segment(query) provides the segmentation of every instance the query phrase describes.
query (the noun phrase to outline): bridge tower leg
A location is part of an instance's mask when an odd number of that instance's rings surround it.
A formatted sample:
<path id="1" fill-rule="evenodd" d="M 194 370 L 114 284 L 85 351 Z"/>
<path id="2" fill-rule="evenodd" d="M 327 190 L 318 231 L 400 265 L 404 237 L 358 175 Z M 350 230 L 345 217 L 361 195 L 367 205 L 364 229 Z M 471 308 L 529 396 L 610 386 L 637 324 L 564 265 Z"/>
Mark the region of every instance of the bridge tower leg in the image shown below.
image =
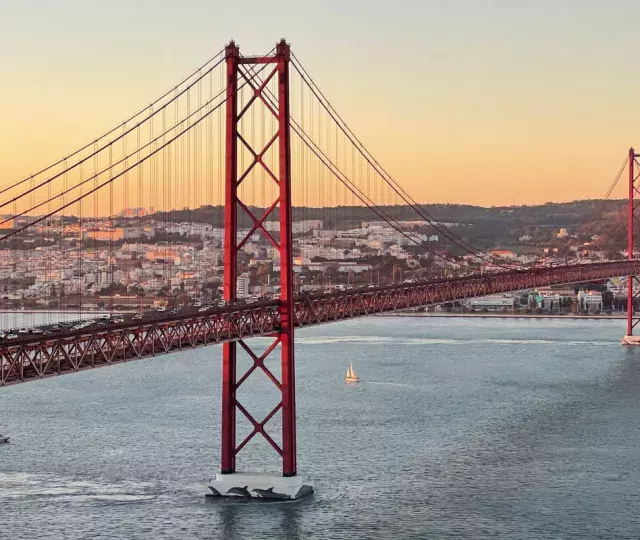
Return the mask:
<path id="1" fill-rule="evenodd" d="M 227 303 L 237 300 L 237 257 L 240 249 L 250 237 L 261 232 L 280 253 L 280 280 L 279 329 L 270 347 L 261 355 L 254 353 L 245 341 L 225 343 L 223 348 L 222 401 L 222 428 L 221 471 L 210 486 L 213 496 L 236 496 L 270 498 L 300 498 L 313 492 L 313 485 L 297 475 L 294 349 L 292 223 L 289 76 L 290 49 L 288 44 L 283 40 L 277 44 L 274 55 L 265 57 L 242 57 L 235 43 L 231 42 L 226 48 L 227 84 L 226 120 L 224 283 L 224 296 Z M 235 392 L 256 369 L 261 369 L 280 391 L 281 401 L 261 421 L 257 421 L 239 401 Z M 252 438 L 258 435 L 263 436 L 283 460 L 281 476 L 236 472 L 236 456 Z M 278 186 L 276 201 L 261 215 L 256 215 L 238 196 L 238 187 L 255 165 L 263 167 Z M 239 133 L 240 120 L 254 102 L 262 103 L 277 119 L 278 131 L 263 149 L 251 148 L 252 142 Z M 265 426 L 278 411 L 282 414 L 282 447 L 266 432 Z M 236 353 L 238 343 L 255 363 L 241 378 L 237 377 Z M 236 414 L 238 410 L 252 424 L 253 430 L 239 445 L 236 440 Z M 248 234 L 239 242 L 237 212 L 239 205 L 255 224 Z M 265 365 L 265 360 L 280 345 L 281 377 L 279 382 Z M 276 208 L 279 212 L 280 234 L 277 240 L 267 232 L 263 223 Z M 240 144 L 248 148 L 253 157 L 253 163 L 239 175 L 238 166 L 238 149 Z M 261 157 L 277 142 L 278 162 L 277 178 L 274 171 L 270 171 Z M 267 64 L 267 75 L 259 85 L 242 66 L 260 67 Z M 238 112 L 238 94 L 241 86 L 247 85 L 253 91 L 249 102 Z M 270 81 L 275 78 L 277 85 L 277 109 L 273 105 L 267 89 Z"/>
<path id="2" fill-rule="evenodd" d="M 640 155 L 636 154 L 634 148 L 630 148 L 628 162 L 629 193 L 628 198 L 628 246 L 627 248 L 629 261 L 635 259 L 635 235 L 634 233 L 635 223 L 640 220 L 640 212 L 637 207 L 640 205 L 640 186 L 638 181 L 640 178 L 640 165 L 637 159 Z M 640 335 L 634 335 L 634 331 L 640 320 L 640 316 L 635 313 L 634 305 L 640 292 L 640 282 L 637 276 L 629 275 L 627 281 L 628 294 L 627 297 L 627 333 L 621 342 L 626 345 L 640 345 Z"/>
<path id="3" fill-rule="evenodd" d="M 237 299 L 237 146 L 237 76 L 239 52 L 238 47 L 232 42 L 226 48 L 227 85 L 226 104 L 226 157 L 225 161 L 224 260 L 223 294 L 225 302 L 232 303 Z M 236 342 L 224 342 L 223 348 L 222 384 L 221 461 L 221 474 L 230 474 L 235 472 L 236 454 L 236 408 L 235 404 L 236 370 L 236 358 L 237 346 Z"/>

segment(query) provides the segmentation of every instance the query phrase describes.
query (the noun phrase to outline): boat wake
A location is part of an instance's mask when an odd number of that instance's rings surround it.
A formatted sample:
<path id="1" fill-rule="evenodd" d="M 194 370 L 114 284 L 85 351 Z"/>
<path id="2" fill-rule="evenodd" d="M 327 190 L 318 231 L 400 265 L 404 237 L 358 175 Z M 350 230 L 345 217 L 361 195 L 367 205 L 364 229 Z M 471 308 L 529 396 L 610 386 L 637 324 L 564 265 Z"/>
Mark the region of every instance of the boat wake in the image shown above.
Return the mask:
<path id="1" fill-rule="evenodd" d="M 117 503 L 125 504 L 140 503 L 156 499 L 155 488 L 151 484 L 134 482 L 107 482 L 78 480 L 50 475 L 15 473 L 6 473 L 0 472 L 0 504 L 14 500 L 47 499 L 49 503 L 68 503 L 82 505 L 92 504 Z"/>

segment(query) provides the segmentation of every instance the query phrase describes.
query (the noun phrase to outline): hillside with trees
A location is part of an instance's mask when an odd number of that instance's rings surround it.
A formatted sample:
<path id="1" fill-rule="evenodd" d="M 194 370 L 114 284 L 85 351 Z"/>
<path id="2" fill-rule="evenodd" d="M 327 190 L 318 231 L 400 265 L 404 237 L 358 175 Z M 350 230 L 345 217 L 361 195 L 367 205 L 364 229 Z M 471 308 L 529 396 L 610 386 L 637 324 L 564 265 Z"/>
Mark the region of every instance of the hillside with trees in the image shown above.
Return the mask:
<path id="1" fill-rule="evenodd" d="M 590 242 L 599 249 L 614 250 L 624 249 L 626 238 L 626 200 L 599 200 L 595 199 L 560 203 L 547 203 L 540 205 L 493 207 L 451 204 L 432 204 L 422 205 L 423 210 L 458 236 L 479 248 L 485 249 L 514 246 L 537 246 L 547 243 L 557 244 L 557 231 L 563 228 L 584 243 Z M 379 221 L 379 217 L 370 209 L 356 206 L 344 206 L 335 208 L 320 208 L 294 207 L 293 220 L 322 220 L 325 228 L 345 229 L 359 227 L 362 222 Z M 204 206 L 197 209 L 187 209 L 156 213 L 153 218 L 162 221 L 207 223 L 217 227 L 224 227 L 224 208 L 220 206 Z M 381 208 L 396 220 L 415 221 L 419 219 L 414 209 L 407 206 L 390 206 Z M 253 222 L 239 209 L 239 227 L 250 227 Z M 432 226 L 422 227 L 421 233 L 439 234 Z M 279 219 L 277 208 L 269 217 L 271 221 Z M 251 210 L 260 215 L 264 209 L 251 207 Z M 440 233 L 442 244 L 447 245 L 445 240 Z"/>

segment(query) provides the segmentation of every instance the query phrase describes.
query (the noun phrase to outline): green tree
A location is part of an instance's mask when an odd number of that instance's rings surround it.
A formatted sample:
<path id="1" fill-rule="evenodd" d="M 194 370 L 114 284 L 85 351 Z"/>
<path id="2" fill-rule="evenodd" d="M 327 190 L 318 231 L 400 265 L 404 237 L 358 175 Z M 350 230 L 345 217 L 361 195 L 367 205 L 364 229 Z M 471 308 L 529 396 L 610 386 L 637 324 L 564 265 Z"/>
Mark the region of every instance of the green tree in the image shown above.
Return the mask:
<path id="1" fill-rule="evenodd" d="M 573 302 L 571 298 L 569 297 L 562 297 L 560 300 L 560 304 L 561 308 L 566 309 L 570 309 L 572 306 Z"/>
<path id="2" fill-rule="evenodd" d="M 612 292 L 607 290 L 602 292 L 602 303 L 603 309 L 612 309 L 613 305 L 614 296 Z"/>

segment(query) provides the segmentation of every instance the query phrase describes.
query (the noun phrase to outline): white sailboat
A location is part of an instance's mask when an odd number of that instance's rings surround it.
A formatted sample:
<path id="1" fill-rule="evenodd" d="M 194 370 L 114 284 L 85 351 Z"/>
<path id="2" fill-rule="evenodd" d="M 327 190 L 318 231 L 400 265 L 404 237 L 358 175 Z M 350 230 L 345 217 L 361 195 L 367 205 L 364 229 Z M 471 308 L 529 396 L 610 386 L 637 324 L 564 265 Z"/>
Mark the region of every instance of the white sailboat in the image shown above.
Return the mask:
<path id="1" fill-rule="evenodd" d="M 349 367 L 346 373 L 345 381 L 351 383 L 359 382 L 361 380 L 357 376 L 354 370 L 351 362 L 350 361 Z"/>

